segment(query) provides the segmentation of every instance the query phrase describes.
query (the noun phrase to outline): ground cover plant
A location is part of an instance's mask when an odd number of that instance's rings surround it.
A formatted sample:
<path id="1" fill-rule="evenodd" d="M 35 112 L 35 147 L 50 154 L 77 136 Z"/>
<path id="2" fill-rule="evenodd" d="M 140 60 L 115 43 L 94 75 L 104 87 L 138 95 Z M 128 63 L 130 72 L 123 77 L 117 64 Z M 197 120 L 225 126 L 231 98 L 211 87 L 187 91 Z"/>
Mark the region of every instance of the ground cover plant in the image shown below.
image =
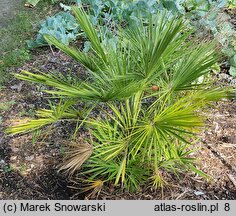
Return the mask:
<path id="1" fill-rule="evenodd" d="M 115 33 L 117 39 L 115 43 L 107 43 L 111 34 L 102 34 L 103 29 L 95 27 L 83 8 L 73 7 L 73 12 L 81 28 L 92 45 L 88 53 L 71 47 L 49 34 L 44 37 L 49 43 L 54 45 L 76 60 L 86 68 L 87 78 L 82 80 L 78 77 L 72 77 L 69 81 L 64 75 L 58 76 L 51 73 L 35 73 L 23 71 L 15 76 L 20 79 L 45 85 L 51 87 L 46 92 L 61 101 L 55 105 L 52 101 L 49 105 L 50 109 L 43 109 L 36 112 L 39 118 L 9 128 L 7 133 L 20 134 L 33 131 L 60 121 L 70 121 L 75 122 L 73 137 L 67 159 L 61 169 L 74 173 L 79 169 L 81 174 L 92 184 L 89 188 L 99 188 L 105 183 L 110 183 L 122 186 L 129 190 L 138 190 L 140 185 L 148 181 L 155 187 L 161 187 L 165 182 L 165 175 L 178 175 L 187 170 L 191 170 L 202 176 L 207 176 L 195 167 L 195 161 L 191 154 L 195 150 L 190 147 L 195 142 L 196 132 L 204 125 L 204 119 L 201 112 L 209 103 L 230 96 L 230 90 L 213 87 L 205 75 L 209 73 L 212 67 L 221 57 L 215 53 L 215 44 L 207 42 L 203 45 L 193 39 L 189 39 L 192 33 L 187 26 L 183 19 L 170 16 L 166 13 L 161 13 L 149 16 L 147 21 L 140 16 L 138 22 L 124 29 L 118 27 Z M 82 127 L 91 135 L 81 143 L 78 138 Z"/>

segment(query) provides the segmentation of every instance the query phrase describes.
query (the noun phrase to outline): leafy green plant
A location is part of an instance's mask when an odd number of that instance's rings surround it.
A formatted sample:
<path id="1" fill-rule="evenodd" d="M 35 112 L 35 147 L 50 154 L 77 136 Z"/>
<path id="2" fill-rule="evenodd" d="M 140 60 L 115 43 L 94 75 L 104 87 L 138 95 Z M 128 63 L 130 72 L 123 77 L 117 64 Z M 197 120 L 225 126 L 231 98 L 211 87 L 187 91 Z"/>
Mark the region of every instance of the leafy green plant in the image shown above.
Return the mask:
<path id="1" fill-rule="evenodd" d="M 56 37 L 64 43 L 68 45 L 70 41 L 75 40 L 78 35 L 79 27 L 74 18 L 70 13 L 66 12 L 61 12 L 52 17 L 48 17 L 41 25 L 41 28 L 35 40 L 36 41 L 28 41 L 28 47 L 32 49 L 37 47 L 49 45 L 46 41 L 43 36 L 44 34 L 48 34 L 52 35 Z"/>
<path id="2" fill-rule="evenodd" d="M 184 171 L 184 169 L 193 168 L 193 158 L 186 157 L 193 151 L 187 148 L 191 145 L 187 137 L 193 137 L 193 128 L 198 127 L 203 125 L 202 120 L 193 114 L 197 104 L 186 103 L 189 98 L 185 96 L 184 100 L 168 103 L 169 107 L 161 107 L 159 103 L 154 100 L 153 103 L 145 104 L 142 93 L 138 92 L 131 98 L 120 104 L 114 103 L 109 104 L 109 108 L 112 110 L 113 114 L 106 113 L 107 117 L 103 120 L 98 122 L 95 118 L 91 123 L 93 127 L 93 134 L 99 142 L 93 142 L 94 150 L 93 154 L 84 165 L 85 170 L 84 174 L 91 174 L 91 180 L 97 177 L 111 181 L 116 185 L 120 183 L 130 190 L 139 188 L 140 184 L 145 183 L 150 176 L 154 186 L 161 186 L 162 180 L 161 176 L 163 172 L 179 173 Z M 202 175 L 205 175 L 198 170 L 197 172 Z"/>
<path id="3" fill-rule="evenodd" d="M 235 58 L 236 54 L 235 41 L 235 31 L 225 12 L 222 12 L 222 8 L 226 6 L 231 7 L 235 4 L 234 1 L 218 0 L 190 0 L 186 1 L 182 0 L 164 0 L 158 1 L 154 0 L 148 1 L 139 0 L 131 1 L 109 0 L 73 0 L 66 3 L 76 3 L 79 5 L 86 5 L 88 9 L 90 18 L 92 21 L 93 25 L 103 25 L 103 34 L 112 34 L 111 30 L 113 30 L 117 24 L 128 25 L 132 25 L 132 23 L 138 22 L 140 16 L 147 18 L 151 12 L 151 14 L 155 14 L 159 11 L 163 11 L 167 9 L 170 13 L 170 15 L 183 15 L 185 19 L 189 20 L 191 25 L 195 26 L 197 34 L 204 34 L 204 37 L 209 34 L 209 30 L 222 46 L 222 51 L 229 60 L 228 62 L 230 66 L 230 74 L 234 76 L 236 73 Z M 79 30 L 75 24 L 74 19 L 71 15 L 59 13 L 59 14 L 49 18 L 43 23 L 35 41 L 29 41 L 27 45 L 31 48 L 49 45 L 44 39 L 42 35 L 47 34 L 53 35 L 67 44 L 77 38 Z M 88 51 L 92 46 L 88 40 L 84 45 L 85 47 L 84 51 Z M 60 4 L 65 10 L 69 10 L 72 8 L 62 3 Z M 116 43 L 116 38 L 110 38 L 109 43 Z"/>
<path id="4" fill-rule="evenodd" d="M 91 49 L 87 52 L 68 46 L 52 36 L 46 34 L 45 38 L 49 43 L 54 45 L 76 60 L 86 68 L 88 76 L 87 80 L 79 80 L 76 76 L 73 80 L 67 80 L 49 73 L 34 73 L 25 71 L 15 76 L 20 79 L 53 87 L 45 92 L 61 99 L 59 104 L 50 103 L 50 109 L 42 109 L 37 112 L 38 118 L 9 128 L 7 133 L 16 134 L 33 131 L 59 121 L 74 121 L 76 125 L 73 139 L 67 159 L 61 167 L 73 173 L 80 168 L 91 184 L 90 189 L 102 186 L 104 182 L 108 182 L 125 187 L 129 190 L 137 190 L 142 183 L 149 181 L 156 187 L 162 186 L 165 182 L 164 176 L 169 173 L 177 175 L 188 170 L 192 170 L 202 176 L 207 176 L 195 167 L 195 161 L 190 155 L 195 150 L 191 148 L 196 133 L 203 125 L 204 120 L 200 111 L 208 104 L 213 101 L 230 96 L 227 89 L 222 90 L 216 87 L 212 88 L 205 78 L 199 83 L 199 78 L 209 73 L 211 67 L 219 60 L 219 56 L 215 53 L 215 43 L 198 44 L 192 40 L 188 39 L 192 32 L 188 30 L 183 20 L 169 17 L 166 13 L 148 17 L 148 23 L 140 17 L 140 21 L 127 29 L 117 28 L 117 42 L 113 44 L 107 43 L 108 35 L 101 34 L 101 28 L 95 28 L 83 8 L 73 7 L 73 12 L 78 22 L 91 44 Z M 76 140 L 82 126 L 88 129 L 91 139 Z"/>
<path id="5" fill-rule="evenodd" d="M 229 60 L 230 69 L 229 73 L 234 77 L 236 74 L 236 63 L 235 59 L 236 54 L 235 37 L 235 31 L 233 25 L 229 22 L 230 18 L 222 9 L 228 5 L 235 5 L 234 1 L 218 0 L 214 1 L 214 0 L 209 1 L 207 0 L 200 1 L 196 0 L 186 1 L 181 0 L 173 1 L 174 0 L 168 1 L 164 0 L 160 1 L 152 0 L 154 1 L 145 1 L 141 0 L 124 2 L 125 1 L 111 0 L 107 0 L 103 1 L 99 0 L 82 0 L 77 3 L 89 5 L 89 10 L 90 16 L 94 25 L 103 25 L 110 28 L 105 30 L 109 33 L 109 29 L 114 29 L 115 23 L 126 23 L 130 25 L 133 23 L 138 21 L 140 14 L 144 17 L 148 17 L 150 13 L 154 14 L 167 9 L 171 15 L 176 15 L 180 14 L 184 16 L 185 19 L 189 20 L 189 23 L 196 28 L 196 33 L 205 37 L 211 32 L 215 39 L 221 44 L 223 53 Z M 89 49 L 90 45 L 89 43 L 85 43 L 85 50 Z"/>
<path id="6" fill-rule="evenodd" d="M 236 38 L 236 32 L 233 26 L 230 22 L 230 17 L 223 11 L 223 7 L 227 6 L 227 1 L 221 0 L 223 1 L 202 1 L 205 3 L 200 5 L 202 7 L 204 6 L 203 10 L 197 7 L 192 11 L 187 14 L 192 22 L 196 29 L 202 30 L 200 35 L 204 37 L 209 34 L 209 30 L 214 37 L 220 44 L 222 48 L 222 53 L 230 60 L 228 61 L 230 68 L 229 72 L 232 76 L 236 76 L 236 48 L 235 44 Z"/>

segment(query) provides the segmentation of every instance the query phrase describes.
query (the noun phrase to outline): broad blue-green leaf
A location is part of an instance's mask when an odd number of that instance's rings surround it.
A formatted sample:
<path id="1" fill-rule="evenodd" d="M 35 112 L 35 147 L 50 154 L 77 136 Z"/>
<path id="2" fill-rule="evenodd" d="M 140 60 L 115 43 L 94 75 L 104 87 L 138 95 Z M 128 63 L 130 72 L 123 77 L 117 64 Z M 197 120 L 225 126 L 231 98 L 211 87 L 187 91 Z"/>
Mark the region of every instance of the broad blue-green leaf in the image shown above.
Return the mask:
<path id="1" fill-rule="evenodd" d="M 231 66 L 229 71 L 230 75 L 235 76 L 236 76 L 236 67 Z"/>
<path id="2" fill-rule="evenodd" d="M 236 53 L 234 56 L 230 58 L 229 62 L 231 66 L 236 67 Z M 235 52 L 236 52 L 236 51 L 235 50 Z"/>

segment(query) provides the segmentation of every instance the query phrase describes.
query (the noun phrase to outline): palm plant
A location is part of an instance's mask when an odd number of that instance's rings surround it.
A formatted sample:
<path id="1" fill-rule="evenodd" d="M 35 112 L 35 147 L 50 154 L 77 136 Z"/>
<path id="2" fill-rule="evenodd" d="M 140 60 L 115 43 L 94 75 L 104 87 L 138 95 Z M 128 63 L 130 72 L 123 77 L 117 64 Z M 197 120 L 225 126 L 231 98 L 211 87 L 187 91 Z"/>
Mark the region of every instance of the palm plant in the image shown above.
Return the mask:
<path id="1" fill-rule="evenodd" d="M 192 32 L 188 30 L 181 19 L 169 18 L 167 14 L 159 14 L 155 17 L 150 17 L 147 23 L 143 23 L 141 17 L 139 24 L 127 29 L 119 29 L 114 33 L 117 38 L 115 47 L 106 42 L 106 35 L 98 33 L 99 29 L 95 29 L 91 23 L 85 11 L 81 8 L 73 7 L 73 11 L 78 22 L 91 43 L 92 49 L 87 54 L 75 48 L 69 47 L 50 35 L 45 36 L 46 40 L 60 49 L 73 58 L 86 68 L 88 73 L 88 80 L 76 82 L 67 81 L 49 73 L 33 73 L 24 71 L 20 74 L 16 74 L 17 78 L 49 86 L 55 89 L 46 92 L 62 99 L 58 105 L 51 105 L 51 109 L 38 111 L 39 119 L 9 128 L 8 133 L 15 134 L 32 131 L 57 121 L 72 120 L 77 122 L 76 135 L 82 123 L 91 129 L 92 139 L 86 143 L 77 143 L 78 147 L 73 144 L 70 152 L 69 159 L 61 168 L 75 172 L 77 168 L 82 168 L 83 172 L 94 185 L 96 180 L 100 182 L 112 181 L 115 185 L 121 184 L 128 189 L 137 189 L 140 184 L 150 179 L 154 186 L 161 186 L 164 181 L 162 178 L 163 172 L 170 172 L 177 175 L 186 170 L 191 169 L 204 177 L 204 173 L 194 167 L 194 159 L 189 156 L 194 150 L 190 148 L 198 129 L 202 127 L 204 120 L 200 112 L 208 103 L 228 96 L 227 90 L 222 90 L 205 83 L 199 83 L 198 78 L 210 72 L 210 67 L 218 61 L 219 57 L 215 52 L 213 43 L 198 44 L 188 39 Z M 88 104 L 82 111 L 77 108 L 77 104 L 82 101 Z M 102 118 L 91 114 L 92 109 L 100 110 Z"/>

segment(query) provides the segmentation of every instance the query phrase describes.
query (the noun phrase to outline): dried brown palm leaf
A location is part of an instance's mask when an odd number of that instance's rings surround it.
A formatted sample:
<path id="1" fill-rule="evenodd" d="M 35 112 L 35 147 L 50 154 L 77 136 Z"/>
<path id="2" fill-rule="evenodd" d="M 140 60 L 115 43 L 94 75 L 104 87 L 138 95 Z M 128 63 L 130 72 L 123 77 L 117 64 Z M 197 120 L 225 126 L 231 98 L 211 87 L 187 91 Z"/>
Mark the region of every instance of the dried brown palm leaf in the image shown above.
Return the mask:
<path id="1" fill-rule="evenodd" d="M 91 155 L 93 151 L 93 147 L 90 143 L 86 142 L 76 143 L 78 142 L 73 142 L 69 143 L 69 148 L 70 150 L 66 153 L 67 155 L 64 162 L 60 169 L 61 170 L 65 170 L 72 174 L 81 167 L 81 166 Z"/>
<path id="2" fill-rule="evenodd" d="M 97 194 L 97 196 L 99 195 L 104 183 L 105 182 L 99 179 L 97 180 L 92 181 L 86 180 L 89 182 L 87 187 L 85 187 L 81 190 L 84 192 L 91 191 L 91 193 L 87 195 L 87 198 L 91 198 L 91 199 L 96 197 Z"/>

